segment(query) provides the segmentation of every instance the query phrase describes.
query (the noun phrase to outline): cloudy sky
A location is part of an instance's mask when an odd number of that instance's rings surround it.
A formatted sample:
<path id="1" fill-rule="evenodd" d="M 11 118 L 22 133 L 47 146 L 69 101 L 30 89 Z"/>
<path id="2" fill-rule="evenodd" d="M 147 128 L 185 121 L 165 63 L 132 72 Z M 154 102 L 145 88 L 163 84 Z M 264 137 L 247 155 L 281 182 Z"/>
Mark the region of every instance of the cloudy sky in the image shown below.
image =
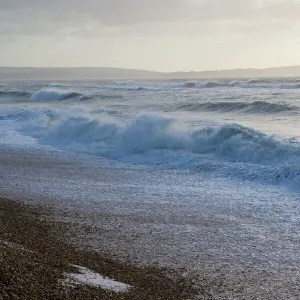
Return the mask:
<path id="1" fill-rule="evenodd" d="M 300 0 L 50 0 L 0 0 L 0 65 L 5 66 L 99 66 L 133 68 L 164 71 L 218 69 L 291 65 L 300 64 Z"/>

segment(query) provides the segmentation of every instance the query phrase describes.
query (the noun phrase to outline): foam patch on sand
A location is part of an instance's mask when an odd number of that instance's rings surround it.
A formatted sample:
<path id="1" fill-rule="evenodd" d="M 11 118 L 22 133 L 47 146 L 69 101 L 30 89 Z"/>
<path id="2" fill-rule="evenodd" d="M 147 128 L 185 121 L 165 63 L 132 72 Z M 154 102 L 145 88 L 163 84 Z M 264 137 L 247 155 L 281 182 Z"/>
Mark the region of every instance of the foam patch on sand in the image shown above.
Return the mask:
<path id="1" fill-rule="evenodd" d="M 66 274 L 67 279 L 66 279 L 65 283 L 70 284 L 84 284 L 92 286 L 99 287 L 103 289 L 113 291 L 118 293 L 123 292 L 127 292 L 132 286 L 113 280 L 105 277 L 87 268 L 76 265 L 70 265 L 73 267 L 77 269 L 78 269 L 79 273 L 70 273 Z"/>

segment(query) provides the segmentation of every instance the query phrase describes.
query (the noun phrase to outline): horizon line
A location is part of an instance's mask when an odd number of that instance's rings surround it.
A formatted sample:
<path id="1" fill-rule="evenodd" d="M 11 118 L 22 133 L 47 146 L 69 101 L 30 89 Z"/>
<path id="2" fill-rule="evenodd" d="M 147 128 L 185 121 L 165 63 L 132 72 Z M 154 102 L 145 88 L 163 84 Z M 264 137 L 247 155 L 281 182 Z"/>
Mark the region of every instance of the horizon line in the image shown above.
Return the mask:
<path id="1" fill-rule="evenodd" d="M 51 67 L 39 66 L 6 66 L 0 65 L 0 68 L 8 68 L 15 69 L 13 68 L 26 69 L 116 69 L 123 70 L 140 71 L 158 73 L 166 74 L 179 73 L 193 73 L 214 72 L 230 71 L 245 70 L 263 70 L 272 69 L 287 68 L 291 68 L 300 67 L 300 65 L 294 65 L 278 66 L 261 68 L 253 67 L 242 68 L 222 69 L 209 69 L 197 71 L 198 70 L 193 70 L 187 71 L 183 70 L 171 71 L 158 71 L 142 69 L 135 68 L 115 67 L 111 67 L 89 66 L 55 66 Z"/>

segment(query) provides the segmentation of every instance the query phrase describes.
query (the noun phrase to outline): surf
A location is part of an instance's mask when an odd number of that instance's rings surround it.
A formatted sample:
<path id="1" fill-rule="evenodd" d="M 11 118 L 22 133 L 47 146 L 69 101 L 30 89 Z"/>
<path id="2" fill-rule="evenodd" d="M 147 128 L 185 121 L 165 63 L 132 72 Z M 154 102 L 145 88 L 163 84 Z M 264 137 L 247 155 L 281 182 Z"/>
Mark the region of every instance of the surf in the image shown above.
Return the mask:
<path id="1" fill-rule="evenodd" d="M 48 88 L 50 89 L 44 89 L 39 91 L 35 93 L 31 96 L 30 100 L 35 101 L 44 101 L 59 100 L 63 100 L 70 99 L 83 96 L 82 94 L 77 92 L 64 90 L 52 89 Z"/>
<path id="2" fill-rule="evenodd" d="M 300 107 L 292 105 L 285 103 L 272 103 L 265 101 L 243 102 L 239 101 L 233 102 L 228 101 L 224 102 L 214 102 L 192 103 L 184 103 L 177 106 L 174 110 L 191 111 L 196 111 L 219 112 L 226 112 L 224 113 L 236 112 L 254 114 L 276 114 L 287 113 L 300 114 Z"/>
<path id="3" fill-rule="evenodd" d="M 36 111 L 24 110 L 15 115 L 20 124 L 20 130 L 27 134 L 33 134 L 40 142 L 72 150 L 89 152 L 114 156 L 124 156 L 134 154 L 146 156 L 154 151 L 169 153 L 179 153 L 184 152 L 188 154 L 212 155 L 221 159 L 236 162 L 243 162 L 266 165 L 282 164 L 291 163 L 296 164 L 300 163 L 300 144 L 290 139 L 283 139 L 274 135 L 269 135 L 253 129 L 236 124 L 225 124 L 217 126 L 207 126 L 192 130 L 181 130 L 176 127 L 176 120 L 161 115 L 151 114 L 145 114 L 139 115 L 127 122 L 123 122 L 105 114 L 94 116 L 89 111 L 83 112 L 79 109 L 71 111 L 45 109 Z M 13 118 L 15 114 L 8 114 L 6 118 Z"/>

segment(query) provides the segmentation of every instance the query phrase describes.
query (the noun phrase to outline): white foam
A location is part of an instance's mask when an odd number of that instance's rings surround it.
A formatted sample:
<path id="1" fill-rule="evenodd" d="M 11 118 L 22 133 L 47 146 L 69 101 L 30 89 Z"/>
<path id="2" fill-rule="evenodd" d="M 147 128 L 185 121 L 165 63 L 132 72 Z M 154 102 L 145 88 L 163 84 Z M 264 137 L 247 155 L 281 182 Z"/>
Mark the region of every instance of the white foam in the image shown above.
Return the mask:
<path id="1" fill-rule="evenodd" d="M 78 269 L 79 273 L 68 273 L 66 274 L 67 280 L 64 282 L 68 284 L 74 283 L 77 284 L 84 284 L 92 286 L 99 287 L 103 289 L 113 291 L 117 293 L 121 293 L 128 292 L 132 287 L 130 285 L 113 280 L 103 276 L 87 268 L 81 266 L 73 265 L 72 266 Z"/>
<path id="2" fill-rule="evenodd" d="M 57 109 L 23 110 L 17 111 L 13 114 L 9 114 L 3 119 L 10 124 L 17 121 L 19 132 L 36 138 L 39 143 L 63 149 L 95 154 L 125 160 L 130 157 L 139 157 L 139 162 L 147 162 L 150 155 L 150 161 L 166 157 L 175 158 L 177 162 L 186 161 L 186 155 L 195 159 L 202 160 L 206 154 L 225 161 L 243 162 L 266 165 L 291 164 L 300 164 L 300 143 L 265 134 L 250 128 L 235 124 L 226 124 L 215 127 L 206 126 L 196 130 L 181 130 L 177 128 L 174 120 L 161 115 L 147 114 L 140 115 L 127 122 L 121 122 L 105 113 L 95 116 L 91 112 L 78 107 L 72 109 L 65 110 Z"/>
<path id="3" fill-rule="evenodd" d="M 11 113 L 4 117 L 5 122 L 17 122 L 13 129 L 32 138 L 40 145 L 44 147 L 51 146 L 60 149 L 86 153 L 114 159 L 133 164 L 156 164 L 180 168 L 196 169 L 207 162 L 211 165 L 217 165 L 220 169 L 219 173 L 223 173 L 228 176 L 226 164 L 231 165 L 229 174 L 241 176 L 248 175 L 252 178 L 253 168 L 262 180 L 272 174 L 272 178 L 278 177 L 270 170 L 266 171 L 261 169 L 268 166 L 279 173 L 284 172 L 285 176 L 279 176 L 280 181 L 287 179 L 299 181 L 296 166 L 300 164 L 300 143 L 270 135 L 268 135 L 253 129 L 235 124 L 225 124 L 217 127 L 205 126 L 195 130 L 178 129 L 175 121 L 162 115 L 146 114 L 140 115 L 126 122 L 121 121 L 104 113 L 93 114 L 93 112 L 77 106 L 66 110 L 58 109 L 34 109 L 16 111 L 15 114 Z M 238 164 L 248 164 L 244 167 L 249 171 L 241 173 Z M 287 170 L 291 171 L 289 176 Z M 254 165 L 259 166 L 259 170 Z"/>
<path id="4" fill-rule="evenodd" d="M 295 163 L 300 163 L 300 145 L 297 143 L 292 143 L 287 140 L 283 140 L 275 136 L 271 136 L 255 130 L 235 124 L 226 124 L 217 128 L 208 127 L 193 131 L 180 131 L 174 128 L 172 120 L 164 117 L 153 115 L 141 115 L 126 124 L 122 123 L 112 119 L 108 120 L 94 119 L 84 116 L 71 116 L 53 124 L 47 128 L 40 126 L 41 131 L 35 132 L 35 136 L 39 138 L 40 142 L 67 149 L 109 156 L 126 156 L 132 154 L 142 154 L 146 156 L 149 151 L 154 151 L 159 152 L 166 151 L 179 152 L 183 151 L 192 154 L 211 154 L 231 161 L 246 162 L 262 164 Z"/>

